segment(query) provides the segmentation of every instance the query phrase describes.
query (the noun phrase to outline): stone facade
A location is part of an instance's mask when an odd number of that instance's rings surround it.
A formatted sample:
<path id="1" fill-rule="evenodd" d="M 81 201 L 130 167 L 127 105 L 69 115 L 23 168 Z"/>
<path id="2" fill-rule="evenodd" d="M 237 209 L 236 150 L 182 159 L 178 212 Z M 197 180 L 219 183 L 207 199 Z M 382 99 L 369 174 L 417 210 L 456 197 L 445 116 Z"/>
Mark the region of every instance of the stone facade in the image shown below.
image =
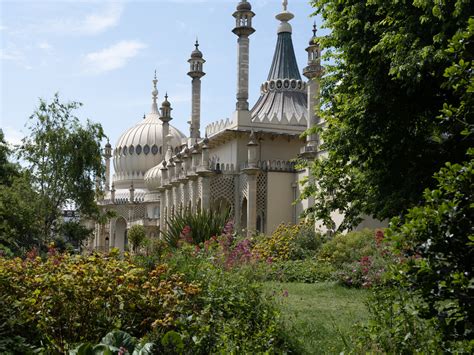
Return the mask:
<path id="1" fill-rule="evenodd" d="M 165 231 L 167 218 L 186 210 L 194 211 L 226 206 L 230 208 L 237 228 L 245 233 L 270 233 L 281 223 L 296 223 L 301 212 L 312 204 L 311 199 L 294 204 L 299 195 L 299 180 L 308 175 L 307 171 L 296 171 L 294 158 L 315 159 L 320 155 L 318 137 L 313 134 L 303 138 L 299 137 L 307 128 L 323 124 L 315 113 L 314 107 L 318 104 L 319 82 L 322 72 L 319 46 L 316 40 L 316 27 L 307 48 L 308 62 L 302 73 L 309 81 L 302 80 L 293 49 L 291 19 L 295 16 L 287 10 L 287 2 L 283 1 L 283 11 L 275 16 L 280 22 L 277 31 L 277 42 L 267 81 L 261 85 L 261 95 L 251 110 L 248 101 L 250 36 L 255 32 L 252 26 L 253 11 L 249 1 L 241 0 L 233 14 L 235 21 L 234 33 L 237 37 L 237 73 L 236 108 L 231 119 L 210 124 L 205 130 L 205 138 L 200 134 L 201 82 L 205 62 L 197 41 L 189 59 L 192 97 L 191 118 L 188 138 L 172 126 L 171 105 L 167 96 L 158 111 L 157 102 L 157 79 L 153 79 L 152 109 L 142 122 L 126 131 L 119 140 L 112 155 L 110 144 L 104 149 L 107 171 L 105 196 L 99 202 L 103 209 L 115 211 L 116 216 L 105 225 L 96 225 L 94 242 L 90 246 L 101 250 L 116 247 L 123 250 L 127 244 L 126 231 L 134 224 L 142 224 L 147 228 L 148 234 L 158 236 L 160 229 Z M 110 180 L 110 157 L 114 158 L 115 176 Z"/>

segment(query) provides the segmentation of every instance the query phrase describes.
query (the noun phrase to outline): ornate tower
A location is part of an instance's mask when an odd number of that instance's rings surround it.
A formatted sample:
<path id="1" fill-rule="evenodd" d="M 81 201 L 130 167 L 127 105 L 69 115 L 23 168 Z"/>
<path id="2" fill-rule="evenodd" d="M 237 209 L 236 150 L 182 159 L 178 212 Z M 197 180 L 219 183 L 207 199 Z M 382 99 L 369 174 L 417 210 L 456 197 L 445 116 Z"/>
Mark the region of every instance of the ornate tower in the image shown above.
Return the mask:
<path id="1" fill-rule="evenodd" d="M 110 187 L 110 159 L 112 156 L 112 149 L 111 145 L 109 141 L 107 141 L 104 151 L 104 155 L 106 165 L 105 174 L 105 191 L 108 191 Z"/>
<path id="2" fill-rule="evenodd" d="M 309 79 L 307 88 L 308 96 L 308 123 L 307 127 L 308 129 L 319 124 L 319 118 L 316 111 L 319 104 L 320 78 L 322 73 L 322 69 L 320 61 L 321 53 L 320 46 L 317 40 L 316 33 L 316 24 L 313 25 L 313 35 L 310 40 L 309 45 L 306 49 L 308 53 L 308 65 L 303 70 L 303 75 Z M 317 134 L 314 133 L 307 136 L 307 141 L 305 149 L 305 153 L 310 154 L 316 154 L 318 149 L 318 139 Z"/>
<path id="3" fill-rule="evenodd" d="M 232 32 L 238 36 L 238 69 L 237 92 L 237 96 L 236 111 L 249 111 L 249 106 L 248 100 L 249 92 L 249 36 L 255 32 L 255 30 L 252 26 L 252 19 L 255 15 L 255 13 L 251 11 L 252 8 L 250 3 L 245 0 L 242 0 L 237 6 L 236 10 L 233 15 L 236 21 L 236 25 Z"/>
<path id="4" fill-rule="evenodd" d="M 165 100 L 164 100 L 160 109 L 161 112 L 160 119 L 162 122 L 162 156 L 164 157 L 167 152 L 168 148 L 169 132 L 169 123 L 172 119 L 171 114 L 171 110 L 172 110 L 170 102 L 168 100 L 168 96 L 166 92 L 165 96 Z"/>
<path id="5" fill-rule="evenodd" d="M 190 142 L 197 138 L 200 138 L 200 122 L 201 100 L 201 79 L 205 74 L 203 71 L 203 64 L 206 62 L 203 58 L 202 52 L 199 49 L 199 44 L 197 39 L 195 45 L 195 50 L 191 54 L 191 56 L 188 62 L 190 65 L 190 70 L 187 75 L 192 78 L 192 112 L 190 126 Z"/>

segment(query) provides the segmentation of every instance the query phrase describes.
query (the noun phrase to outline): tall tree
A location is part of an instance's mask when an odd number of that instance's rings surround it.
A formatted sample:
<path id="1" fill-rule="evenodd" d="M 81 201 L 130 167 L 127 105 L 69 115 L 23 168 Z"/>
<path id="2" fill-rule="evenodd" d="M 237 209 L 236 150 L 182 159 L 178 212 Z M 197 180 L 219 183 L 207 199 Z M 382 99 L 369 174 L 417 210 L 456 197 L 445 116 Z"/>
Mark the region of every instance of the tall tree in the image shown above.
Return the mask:
<path id="1" fill-rule="evenodd" d="M 74 110 L 78 109 L 82 104 L 75 102 L 61 103 L 57 93 L 49 104 L 40 98 L 39 106 L 30 118 L 29 124 L 30 136 L 23 139 L 23 143 L 19 150 L 19 155 L 29 167 L 32 175 L 32 180 L 42 206 L 38 213 L 41 220 L 41 233 L 44 240 L 50 239 L 59 228 L 61 214 L 61 210 L 66 203 L 73 203 L 82 216 L 93 216 L 99 213 L 95 200 L 95 182 L 97 177 L 103 178 L 104 170 L 101 158 L 100 142 L 105 137 L 101 124 L 94 124 L 89 121 L 83 126 L 74 114 Z"/>
<path id="2" fill-rule="evenodd" d="M 469 34 L 474 8 L 473 1 L 395 0 L 314 0 L 313 5 L 324 20 L 324 26 L 330 29 L 330 35 L 320 39 L 329 61 L 322 84 L 321 116 L 326 122 L 326 127 L 322 133 L 323 148 L 327 153 L 326 158 L 309 163 L 315 183 L 307 183 L 303 196 L 315 195 L 316 203 L 309 213 L 331 225 L 330 213 L 337 210 L 346 216 L 339 229 L 349 228 L 360 222 L 362 213 L 383 219 L 398 215 L 421 201 L 423 189 L 434 186 L 433 174 L 448 161 L 454 163 L 463 161 L 467 150 L 473 143 L 472 129 L 474 109 L 472 95 L 473 72 L 472 65 L 474 59 L 473 42 Z"/>
<path id="3" fill-rule="evenodd" d="M 36 214 L 37 207 L 36 202 L 37 196 L 36 192 L 32 189 L 30 175 L 27 171 L 22 171 L 19 165 L 11 162 L 10 159 L 12 152 L 5 141 L 3 133 L 0 129 L 0 251 L 8 253 L 19 253 L 37 244 L 39 227 Z"/>

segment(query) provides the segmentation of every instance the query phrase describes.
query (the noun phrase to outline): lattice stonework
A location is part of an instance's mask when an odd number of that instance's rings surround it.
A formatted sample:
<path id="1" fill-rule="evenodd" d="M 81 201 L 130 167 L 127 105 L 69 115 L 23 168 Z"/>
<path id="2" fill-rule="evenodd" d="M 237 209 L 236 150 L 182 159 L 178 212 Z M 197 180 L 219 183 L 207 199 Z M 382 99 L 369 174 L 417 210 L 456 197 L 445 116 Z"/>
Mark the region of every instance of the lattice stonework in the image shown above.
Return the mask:
<path id="1" fill-rule="evenodd" d="M 197 190 L 198 194 L 197 195 L 196 202 L 199 198 L 200 200 L 202 196 L 202 186 L 201 179 L 199 179 L 197 183 Z"/>
<path id="2" fill-rule="evenodd" d="M 234 209 L 234 175 L 216 175 L 211 178 L 210 185 L 210 190 L 211 202 L 216 201 L 220 199 L 225 199 L 230 205 Z"/>
<path id="3" fill-rule="evenodd" d="M 258 174 L 257 181 L 257 214 L 261 215 L 261 211 L 262 212 L 266 213 L 266 209 L 267 189 L 267 173 L 262 172 Z"/>
<path id="4" fill-rule="evenodd" d="M 241 174 L 239 178 L 239 190 L 240 202 L 242 202 L 244 198 L 248 198 L 248 192 L 247 175 L 245 174 Z"/>
<path id="5" fill-rule="evenodd" d="M 129 207 L 126 205 L 115 205 L 114 208 L 118 218 L 120 216 L 124 218 L 128 221 L 129 219 Z"/>

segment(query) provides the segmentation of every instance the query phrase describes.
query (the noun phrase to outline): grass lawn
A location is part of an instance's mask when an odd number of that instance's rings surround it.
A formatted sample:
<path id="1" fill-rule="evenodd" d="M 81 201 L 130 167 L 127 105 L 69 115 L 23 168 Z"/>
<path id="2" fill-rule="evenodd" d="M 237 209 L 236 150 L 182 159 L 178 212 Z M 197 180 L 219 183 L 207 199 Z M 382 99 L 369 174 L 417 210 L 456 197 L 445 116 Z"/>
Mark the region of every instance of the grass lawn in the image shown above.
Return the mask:
<path id="1" fill-rule="evenodd" d="M 337 354 L 350 348 L 352 331 L 352 327 L 356 322 L 364 321 L 367 317 L 367 311 L 364 302 L 369 294 L 367 290 L 349 289 L 333 283 L 323 283 L 311 284 L 266 282 L 265 287 L 266 291 L 274 296 L 282 312 L 283 319 L 289 335 L 296 343 L 301 354 Z"/>

